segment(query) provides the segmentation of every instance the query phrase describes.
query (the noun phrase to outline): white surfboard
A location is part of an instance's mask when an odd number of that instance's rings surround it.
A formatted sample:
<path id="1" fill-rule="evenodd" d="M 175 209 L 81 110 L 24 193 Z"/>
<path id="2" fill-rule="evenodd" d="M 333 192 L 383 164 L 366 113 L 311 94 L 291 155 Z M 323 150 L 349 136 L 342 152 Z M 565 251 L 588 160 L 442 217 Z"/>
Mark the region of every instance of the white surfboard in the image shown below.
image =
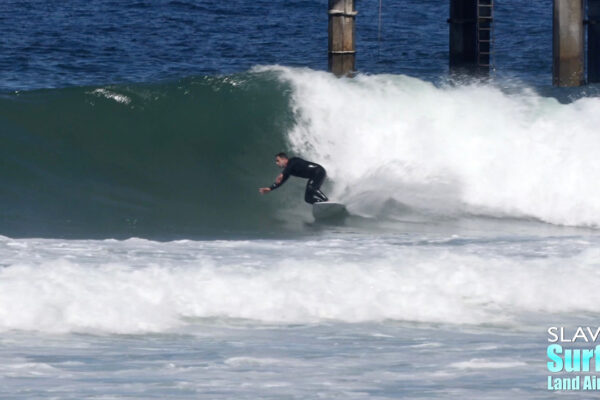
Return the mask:
<path id="1" fill-rule="evenodd" d="M 343 204 L 339 203 L 331 202 L 319 202 L 313 204 L 312 212 L 315 220 L 338 219 L 342 219 L 348 216 L 348 212 L 346 208 Z"/>

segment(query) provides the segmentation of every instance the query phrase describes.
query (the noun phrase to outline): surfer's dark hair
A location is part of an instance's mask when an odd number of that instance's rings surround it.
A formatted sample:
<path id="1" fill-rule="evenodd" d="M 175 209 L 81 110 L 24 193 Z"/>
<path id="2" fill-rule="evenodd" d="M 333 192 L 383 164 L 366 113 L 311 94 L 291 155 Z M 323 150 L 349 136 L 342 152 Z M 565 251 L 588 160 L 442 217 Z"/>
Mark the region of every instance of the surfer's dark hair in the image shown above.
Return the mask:
<path id="1" fill-rule="evenodd" d="M 283 158 L 288 159 L 288 157 L 286 153 L 284 152 L 280 152 L 276 154 L 275 157 Z"/>

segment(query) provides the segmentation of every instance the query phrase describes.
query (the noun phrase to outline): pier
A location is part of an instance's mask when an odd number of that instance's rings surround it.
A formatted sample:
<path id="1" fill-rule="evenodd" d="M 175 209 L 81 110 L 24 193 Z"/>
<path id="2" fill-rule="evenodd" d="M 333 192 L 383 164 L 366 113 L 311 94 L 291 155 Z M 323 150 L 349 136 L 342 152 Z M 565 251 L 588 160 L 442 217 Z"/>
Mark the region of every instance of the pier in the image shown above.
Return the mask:
<path id="1" fill-rule="evenodd" d="M 450 0 L 450 17 L 447 21 L 449 25 L 449 65 L 451 74 L 467 74 L 481 76 L 488 75 L 491 67 L 492 44 L 493 0 Z"/>
<path id="2" fill-rule="evenodd" d="M 552 81 L 555 86 L 570 87 L 600 82 L 600 0 L 553 0 L 552 69 Z M 485 78 L 493 69 L 493 44 L 494 0 L 449 0 L 449 69 L 451 75 L 466 75 Z M 357 14 L 354 0 L 329 0 L 328 16 L 329 16 L 328 69 L 337 76 L 352 75 L 356 70 L 355 22 Z M 585 65 L 586 50 L 584 45 L 587 32 L 587 81 Z"/>

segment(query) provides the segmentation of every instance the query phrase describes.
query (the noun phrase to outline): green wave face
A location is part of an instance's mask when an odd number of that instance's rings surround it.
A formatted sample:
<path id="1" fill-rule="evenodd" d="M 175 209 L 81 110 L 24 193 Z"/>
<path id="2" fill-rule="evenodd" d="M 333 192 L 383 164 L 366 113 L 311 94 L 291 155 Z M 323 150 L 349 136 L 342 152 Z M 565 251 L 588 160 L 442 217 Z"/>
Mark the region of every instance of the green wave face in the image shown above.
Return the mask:
<path id="1" fill-rule="evenodd" d="M 193 78 L 165 84 L 55 89 L 5 95 L 0 98 L 1 202 L 2 206 L 0 234 L 10 236 L 159 237 L 243 234 L 249 232 L 276 232 L 287 225 L 276 212 L 289 201 L 289 193 L 280 193 L 276 196 L 260 196 L 256 188 L 269 185 L 278 172 L 272 156 L 285 147 L 285 132 L 293 123 L 293 114 L 289 106 L 289 89 L 269 73 L 249 73 L 232 76 Z"/>

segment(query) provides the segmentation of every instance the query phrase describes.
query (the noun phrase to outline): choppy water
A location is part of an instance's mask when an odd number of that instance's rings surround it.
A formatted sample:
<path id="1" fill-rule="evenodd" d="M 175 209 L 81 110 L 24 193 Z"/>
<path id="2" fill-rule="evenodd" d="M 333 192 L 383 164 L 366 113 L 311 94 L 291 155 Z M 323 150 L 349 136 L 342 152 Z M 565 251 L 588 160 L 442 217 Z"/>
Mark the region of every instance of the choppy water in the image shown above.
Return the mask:
<path id="1" fill-rule="evenodd" d="M 378 1 L 358 3 L 358 77 L 337 79 L 322 71 L 326 65 L 326 2 L 100 1 L 85 2 L 5 1 L 0 6 L 2 53 L 0 57 L 0 397 L 9 399 L 208 398 L 547 398 L 547 327 L 598 325 L 600 178 L 597 86 L 566 90 L 551 88 L 551 1 L 497 3 L 495 71 L 490 82 L 451 83 L 447 78 L 447 2 L 383 2 L 382 41 L 378 40 Z M 269 185 L 278 172 L 271 158 L 282 149 L 321 163 L 328 171 L 325 192 L 347 205 L 351 215 L 342 225 L 316 224 L 303 198 L 303 181 L 294 178 L 272 194 L 260 197 L 256 188 Z"/>

